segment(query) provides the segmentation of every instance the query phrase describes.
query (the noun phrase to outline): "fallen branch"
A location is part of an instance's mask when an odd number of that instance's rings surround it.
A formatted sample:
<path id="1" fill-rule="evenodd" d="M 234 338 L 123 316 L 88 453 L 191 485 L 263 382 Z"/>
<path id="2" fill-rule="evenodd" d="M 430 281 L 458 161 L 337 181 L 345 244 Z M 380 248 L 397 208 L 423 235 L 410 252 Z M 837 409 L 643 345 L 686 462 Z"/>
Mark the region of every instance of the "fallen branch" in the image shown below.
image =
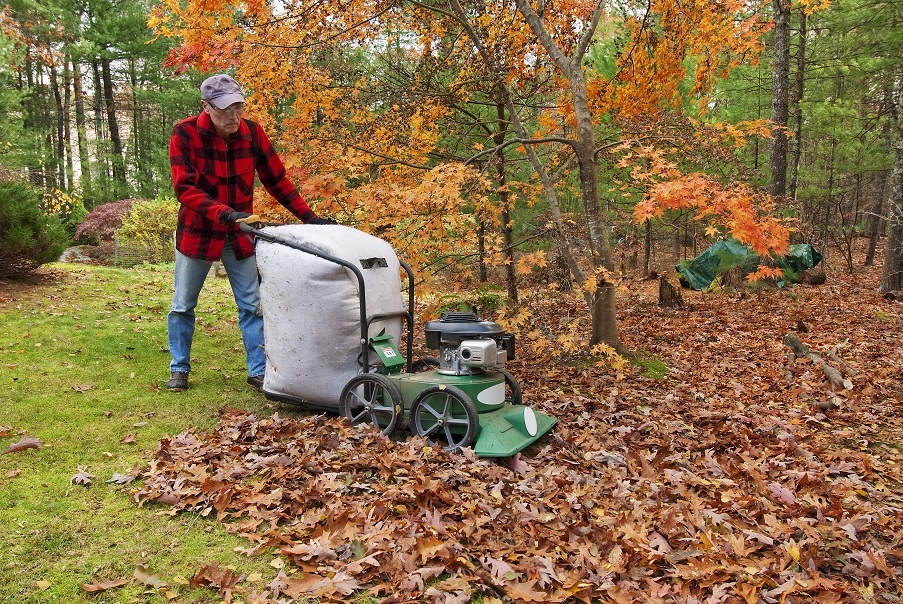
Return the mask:
<path id="1" fill-rule="evenodd" d="M 838 355 L 838 351 L 848 345 L 850 339 L 846 339 L 845 341 L 834 346 L 828 353 L 828 357 L 837 364 L 845 375 L 851 378 L 856 378 L 857 373 L 844 362 Z"/>
<path id="2" fill-rule="evenodd" d="M 795 359 L 802 358 L 807 358 L 815 364 L 820 366 L 824 374 L 835 388 L 843 388 L 848 390 L 852 390 L 853 386 L 852 382 L 844 377 L 837 369 L 830 365 L 819 355 L 811 350 L 806 346 L 793 334 L 786 334 L 782 341 L 786 345 L 791 348 Z"/>

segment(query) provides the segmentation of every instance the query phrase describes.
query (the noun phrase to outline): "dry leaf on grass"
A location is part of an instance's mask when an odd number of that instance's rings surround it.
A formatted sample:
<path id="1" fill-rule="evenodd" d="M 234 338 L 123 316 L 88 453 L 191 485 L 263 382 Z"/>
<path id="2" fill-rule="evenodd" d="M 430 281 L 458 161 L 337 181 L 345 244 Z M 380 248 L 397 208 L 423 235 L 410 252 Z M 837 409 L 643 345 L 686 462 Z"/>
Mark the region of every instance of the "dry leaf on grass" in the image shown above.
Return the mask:
<path id="1" fill-rule="evenodd" d="M 107 580 L 100 582 L 96 579 L 92 579 L 92 583 L 88 584 L 82 584 L 82 589 L 90 593 L 103 592 L 107 590 L 124 586 L 129 582 L 127 579 L 121 578 L 114 580 Z"/>
<path id="2" fill-rule="evenodd" d="M 136 477 L 128 474 L 115 473 L 105 482 L 109 483 L 122 485 L 128 484 L 134 481 Z"/>
<path id="3" fill-rule="evenodd" d="M 79 485 L 86 486 L 90 485 L 95 477 L 94 475 L 87 472 L 86 468 L 82 467 L 79 467 L 77 473 L 70 478 L 70 483 Z"/>
<path id="4" fill-rule="evenodd" d="M 143 584 L 158 589 L 167 586 L 167 583 L 151 572 L 145 564 L 137 564 L 133 574 L 134 578 Z"/>
<path id="5" fill-rule="evenodd" d="M 189 581 L 189 588 L 196 588 L 202 586 L 207 586 L 215 588 L 220 596 L 229 599 L 233 588 L 241 579 L 241 575 L 228 568 L 221 569 L 215 561 L 200 568 L 196 574 Z"/>
<path id="6" fill-rule="evenodd" d="M 19 441 L 8 446 L 2 453 L 6 454 L 18 452 L 32 448 L 40 448 L 45 444 L 37 438 L 26 435 L 23 435 Z"/>

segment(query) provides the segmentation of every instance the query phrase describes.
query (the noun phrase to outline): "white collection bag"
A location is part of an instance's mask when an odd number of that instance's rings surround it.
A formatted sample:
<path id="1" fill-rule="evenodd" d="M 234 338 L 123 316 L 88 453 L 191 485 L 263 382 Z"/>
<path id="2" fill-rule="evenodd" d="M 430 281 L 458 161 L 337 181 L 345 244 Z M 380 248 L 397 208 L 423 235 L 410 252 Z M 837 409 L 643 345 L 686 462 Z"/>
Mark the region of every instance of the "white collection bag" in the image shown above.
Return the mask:
<path id="1" fill-rule="evenodd" d="M 282 244 L 258 238 L 256 246 L 257 262 L 261 278 L 261 296 L 267 364 L 264 385 L 265 393 L 308 402 L 313 406 L 337 410 L 342 389 L 350 379 L 362 372 L 360 303 L 358 278 L 350 268 Z M 263 232 L 354 264 L 364 276 L 367 316 L 406 311 L 406 305 L 401 288 L 400 265 L 392 247 L 387 243 L 367 233 L 342 225 L 287 225 L 264 228 Z M 368 338 L 384 333 L 392 335 L 397 346 L 401 336 L 403 318 L 375 321 L 370 327 Z M 370 364 L 378 361 L 376 354 L 370 351 Z"/>

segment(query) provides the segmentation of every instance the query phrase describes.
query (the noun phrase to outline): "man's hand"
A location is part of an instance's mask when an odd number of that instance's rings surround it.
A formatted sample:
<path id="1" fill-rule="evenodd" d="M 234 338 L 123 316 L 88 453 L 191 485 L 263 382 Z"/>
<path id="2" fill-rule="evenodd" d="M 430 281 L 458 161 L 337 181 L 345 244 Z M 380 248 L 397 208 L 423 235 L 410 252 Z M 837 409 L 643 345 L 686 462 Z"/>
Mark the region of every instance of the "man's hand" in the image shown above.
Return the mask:
<path id="1" fill-rule="evenodd" d="M 317 217 L 309 222 L 308 224 L 319 225 L 334 225 L 338 224 L 334 219 L 323 217 Z"/>

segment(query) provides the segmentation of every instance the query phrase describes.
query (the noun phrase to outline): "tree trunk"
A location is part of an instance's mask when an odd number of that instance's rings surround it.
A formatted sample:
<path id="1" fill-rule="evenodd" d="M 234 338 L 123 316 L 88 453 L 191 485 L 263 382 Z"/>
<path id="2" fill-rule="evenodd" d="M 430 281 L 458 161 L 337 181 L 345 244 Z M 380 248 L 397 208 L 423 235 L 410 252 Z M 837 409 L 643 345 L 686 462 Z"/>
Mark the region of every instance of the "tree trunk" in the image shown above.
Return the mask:
<path id="1" fill-rule="evenodd" d="M 598 173 L 595 149 L 595 134 L 588 102 L 587 87 L 583 72 L 583 59 L 604 8 L 604 2 L 597 3 L 585 36 L 573 51 L 574 57 L 568 57 L 557 45 L 540 18 L 534 11 L 527 0 L 516 0 L 516 5 L 531 30 L 563 76 L 570 84 L 576 121 L 577 140 L 567 140 L 578 160 L 581 193 L 590 239 L 590 251 L 594 269 L 614 270 L 612 250 L 607 238 L 598 195 Z M 563 257 L 575 281 L 584 287 L 584 297 L 590 309 L 592 320 L 591 345 L 605 343 L 617 350 L 621 350 L 617 329 L 615 293 L 614 285 L 600 271 L 593 288 L 586 288 L 587 281 L 576 259 L 573 243 L 567 237 L 554 184 L 532 144 L 524 144 L 529 162 L 538 175 L 546 194 Z M 505 78 L 499 71 L 496 59 L 486 47 L 480 35 L 470 24 L 467 13 L 458 0 L 451 0 L 452 9 L 480 54 L 483 62 L 493 75 L 498 97 L 503 100 L 508 112 L 510 122 L 518 138 L 529 140 L 526 130 L 518 115 L 506 85 Z"/>
<path id="2" fill-rule="evenodd" d="M 579 63 L 568 75 L 574 97 L 574 109 L 577 119 L 578 142 L 574 147 L 578 159 L 581 195 L 587 220 L 593 264 L 594 269 L 606 269 L 597 277 L 592 308 L 592 328 L 591 345 L 604 343 L 619 351 L 621 350 L 617 328 L 615 290 L 615 285 L 607 276 L 607 272 L 614 270 L 613 256 L 603 216 L 598 193 L 598 168 L 595 151 L 595 137 L 585 80 L 582 73 L 582 67 Z M 519 5 L 524 4 L 526 0 L 518 0 Z"/>
<path id="3" fill-rule="evenodd" d="M 56 65 L 52 61 L 49 66 L 49 73 L 55 111 L 55 134 L 54 139 L 55 145 L 55 154 L 53 182 L 61 190 L 66 190 L 65 167 L 65 146 L 63 105 Z"/>
<path id="4" fill-rule="evenodd" d="M 64 96 L 63 107 L 64 125 L 63 129 L 64 133 L 64 143 L 66 162 L 65 168 L 66 172 L 67 190 L 70 191 L 75 187 L 74 174 L 74 158 L 71 136 L 72 87 L 72 73 L 70 70 L 71 58 L 68 52 L 64 55 L 63 72 L 63 84 Z"/>
<path id="5" fill-rule="evenodd" d="M 661 276 L 659 282 L 659 295 L 658 306 L 666 308 L 683 307 L 683 301 L 680 289 L 676 288 L 663 276 Z"/>
<path id="6" fill-rule="evenodd" d="M 891 179 L 891 194 L 889 202 L 888 219 L 888 233 L 884 265 L 881 282 L 878 289 L 880 293 L 895 291 L 903 289 L 903 91 L 898 91 L 896 110 L 897 127 L 895 149 L 895 159 Z"/>
<path id="7" fill-rule="evenodd" d="M 80 169 L 80 182 L 82 191 L 86 194 L 92 191 L 91 165 L 88 150 L 86 126 L 86 117 L 84 103 L 84 94 L 81 70 L 77 62 L 73 61 L 73 85 L 75 101 L 75 120 Z"/>
<path id="8" fill-rule="evenodd" d="M 790 104 L 793 108 L 794 124 L 794 134 L 790 142 L 790 172 L 787 195 L 795 200 L 798 181 L 798 174 L 801 151 L 801 142 L 803 117 L 801 101 L 804 95 L 806 56 L 807 16 L 805 10 L 801 10 L 796 62 L 796 71 Z"/>
<path id="9" fill-rule="evenodd" d="M 583 72 L 583 57 L 605 5 L 604 1 L 597 3 L 586 34 L 573 51 L 574 55 L 569 57 L 558 47 L 539 16 L 535 13 L 527 0 L 516 0 L 516 5 L 530 28 L 556 65 L 559 71 L 569 82 L 572 95 L 577 137 L 571 144 L 578 161 L 581 197 L 583 202 L 590 242 L 590 249 L 594 270 L 605 269 L 596 276 L 595 291 L 589 292 L 592 323 L 591 345 L 604 343 L 619 351 L 621 347 L 617 329 L 615 287 L 606 275 L 614 269 L 613 255 L 609 241 L 598 193 L 598 169 L 595 147 L 595 134 L 589 102 L 586 82 Z"/>
<path id="10" fill-rule="evenodd" d="M 482 218 L 478 218 L 478 223 L 479 223 L 477 236 L 478 252 L 478 269 L 479 279 L 482 283 L 488 281 L 488 275 L 485 256 L 486 256 L 486 222 Z"/>
<path id="11" fill-rule="evenodd" d="M 94 90 L 94 112 L 95 146 L 98 168 L 99 181 L 104 200 L 109 200 L 108 186 L 110 177 L 109 166 L 109 153 L 106 147 L 106 133 L 103 120 L 103 90 L 100 72 L 100 65 L 98 59 L 92 59 L 92 70 Z"/>
<path id="12" fill-rule="evenodd" d="M 864 266 L 873 266 L 876 249 L 881 232 L 881 227 L 884 210 L 884 201 L 888 176 L 887 171 L 882 171 L 878 176 L 877 192 L 874 196 L 873 205 L 867 217 L 866 228 L 866 234 L 869 240 Z"/>
<path id="13" fill-rule="evenodd" d="M 788 137 L 786 131 L 788 123 L 789 62 L 790 56 L 790 0 L 773 0 L 775 19 L 773 47 L 774 55 L 773 64 L 771 118 L 773 124 L 770 154 L 770 180 L 769 193 L 775 197 L 783 197 L 786 193 Z"/>
<path id="14" fill-rule="evenodd" d="M 874 259 L 879 239 L 884 230 L 884 219 L 885 215 L 884 202 L 887 197 L 888 182 L 890 173 L 884 169 L 879 175 L 878 192 L 873 203 L 872 211 L 868 218 L 867 231 L 869 243 L 864 266 L 870 266 L 874 265 Z M 888 150 L 894 149 L 893 138 L 893 128 L 890 120 L 885 120 L 882 130 L 882 137 Z M 891 90 L 885 90 L 886 106 L 893 113 L 894 102 Z"/>
<path id="15" fill-rule="evenodd" d="M 513 228 L 510 209 L 510 197 L 507 187 L 507 182 L 505 168 L 504 148 L 502 147 L 507 129 L 507 123 L 505 117 L 505 104 L 498 101 L 496 105 L 497 113 L 497 128 L 494 136 L 494 140 L 499 149 L 496 155 L 496 170 L 499 189 L 499 200 L 501 208 L 501 227 L 505 250 L 506 262 L 505 266 L 507 289 L 507 294 L 510 299 L 516 302 L 518 301 L 518 293 L 516 269 L 514 258 Z"/>
<path id="16" fill-rule="evenodd" d="M 111 62 L 110 58 L 104 58 L 101 63 L 104 92 L 104 100 L 110 137 L 113 149 L 112 163 L 113 169 L 113 179 L 118 190 L 124 191 L 126 184 L 123 150 L 123 146 L 119 131 L 115 106 L 114 87 L 111 72 Z"/>
<path id="17" fill-rule="evenodd" d="M 132 139 L 133 155 L 132 164 L 134 168 L 139 191 L 141 196 L 152 196 L 153 192 L 150 180 L 150 172 L 148 164 L 140 159 L 150 150 L 145 150 L 144 131 L 141 118 L 142 114 L 139 106 L 138 91 L 138 82 L 135 57 L 129 57 L 129 75 L 132 121 Z"/>

